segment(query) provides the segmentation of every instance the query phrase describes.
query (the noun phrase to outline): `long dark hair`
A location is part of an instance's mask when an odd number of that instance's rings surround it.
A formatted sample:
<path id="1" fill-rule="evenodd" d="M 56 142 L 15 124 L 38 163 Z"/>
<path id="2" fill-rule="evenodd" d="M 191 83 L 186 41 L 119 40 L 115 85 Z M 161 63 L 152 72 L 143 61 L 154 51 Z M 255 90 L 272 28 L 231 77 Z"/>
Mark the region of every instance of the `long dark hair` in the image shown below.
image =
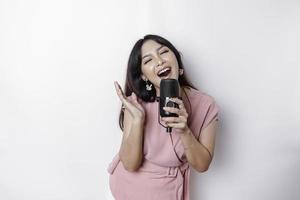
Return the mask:
<path id="1" fill-rule="evenodd" d="M 180 52 L 166 39 L 160 36 L 156 35 L 148 34 L 143 37 L 143 38 L 138 40 L 135 44 L 130 54 L 127 66 L 126 79 L 124 90 L 125 96 L 130 96 L 133 91 L 137 96 L 139 98 L 146 102 L 154 102 L 156 99 L 156 91 L 154 87 L 151 91 L 146 91 L 146 83 L 141 77 L 142 74 L 141 69 L 141 60 L 142 62 L 141 53 L 141 48 L 146 40 L 151 40 L 155 41 L 160 44 L 168 47 L 175 55 L 178 63 L 179 69 L 184 69 L 184 67 L 181 58 Z M 197 88 L 192 85 L 185 74 L 179 76 L 178 81 L 181 87 L 189 87 L 193 88 L 197 90 Z M 119 119 L 119 125 L 122 131 L 124 126 L 123 124 L 124 112 L 121 108 L 120 110 Z"/>

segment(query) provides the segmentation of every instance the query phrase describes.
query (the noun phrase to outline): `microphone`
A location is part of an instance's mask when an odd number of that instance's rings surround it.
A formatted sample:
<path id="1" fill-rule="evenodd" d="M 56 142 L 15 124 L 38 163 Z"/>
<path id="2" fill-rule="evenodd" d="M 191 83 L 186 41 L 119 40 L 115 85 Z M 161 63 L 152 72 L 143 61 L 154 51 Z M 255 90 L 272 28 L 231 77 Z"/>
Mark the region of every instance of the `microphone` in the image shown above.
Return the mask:
<path id="1" fill-rule="evenodd" d="M 164 110 L 163 107 L 174 107 L 179 108 L 179 105 L 171 100 L 170 98 L 177 98 L 182 99 L 179 95 L 179 87 L 180 89 L 179 83 L 177 79 L 162 79 L 160 83 L 160 97 L 157 98 L 157 101 L 159 101 L 159 112 L 161 117 L 177 117 L 179 116 L 175 113 L 171 113 L 167 111 Z M 173 132 L 172 131 L 172 127 L 165 126 L 160 123 L 160 120 L 159 122 L 162 126 L 166 128 L 166 132 L 169 133 Z"/>

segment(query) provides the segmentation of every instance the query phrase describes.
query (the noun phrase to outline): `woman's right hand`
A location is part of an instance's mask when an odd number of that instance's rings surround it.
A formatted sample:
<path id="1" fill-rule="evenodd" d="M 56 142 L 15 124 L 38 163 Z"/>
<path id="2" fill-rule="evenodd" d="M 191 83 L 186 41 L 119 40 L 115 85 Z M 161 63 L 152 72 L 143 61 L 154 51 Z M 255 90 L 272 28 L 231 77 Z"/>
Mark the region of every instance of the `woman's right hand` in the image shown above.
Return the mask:
<path id="1" fill-rule="evenodd" d="M 133 119 L 133 120 L 143 122 L 145 118 L 145 111 L 141 104 L 137 101 L 137 97 L 133 91 L 132 94 L 132 98 L 128 97 L 125 96 L 124 93 L 121 88 L 117 81 L 114 81 L 114 83 L 117 94 L 119 97 L 124 107 L 124 108 L 128 110 Z"/>

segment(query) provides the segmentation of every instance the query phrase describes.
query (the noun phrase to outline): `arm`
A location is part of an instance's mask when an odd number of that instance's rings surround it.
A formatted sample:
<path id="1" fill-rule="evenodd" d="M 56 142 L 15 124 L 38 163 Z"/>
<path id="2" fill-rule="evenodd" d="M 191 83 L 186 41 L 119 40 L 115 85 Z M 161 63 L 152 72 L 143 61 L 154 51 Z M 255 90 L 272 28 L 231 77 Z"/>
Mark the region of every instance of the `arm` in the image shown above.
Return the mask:
<path id="1" fill-rule="evenodd" d="M 197 140 L 192 132 L 189 128 L 182 134 L 181 135 L 181 139 L 183 143 L 184 146 L 187 159 L 193 168 L 199 172 L 202 172 L 207 171 L 212 160 L 214 152 L 215 140 L 216 130 L 217 132 L 218 121 L 214 120 L 203 130 L 201 132 L 199 141 L 197 141 Z"/>
<path id="2" fill-rule="evenodd" d="M 131 96 L 127 97 L 125 96 L 123 91 L 118 82 L 114 81 L 115 88 L 124 108 L 124 125 L 122 139 L 122 143 L 118 154 L 119 154 L 120 159 L 123 164 L 125 169 L 129 171 L 134 171 L 139 167 L 142 162 L 143 156 L 143 128 L 145 116 L 145 112 L 143 106 L 138 102 L 136 94 L 132 92 Z"/>
<path id="3" fill-rule="evenodd" d="M 122 139 L 122 143 L 119 152 L 120 160 L 121 160 L 123 164 L 125 169 L 129 171 L 134 171 L 138 169 L 142 162 L 143 156 L 143 130 L 144 120 L 142 119 L 135 119 L 129 114 L 127 109 L 125 109 L 124 114 L 124 129 Z"/>

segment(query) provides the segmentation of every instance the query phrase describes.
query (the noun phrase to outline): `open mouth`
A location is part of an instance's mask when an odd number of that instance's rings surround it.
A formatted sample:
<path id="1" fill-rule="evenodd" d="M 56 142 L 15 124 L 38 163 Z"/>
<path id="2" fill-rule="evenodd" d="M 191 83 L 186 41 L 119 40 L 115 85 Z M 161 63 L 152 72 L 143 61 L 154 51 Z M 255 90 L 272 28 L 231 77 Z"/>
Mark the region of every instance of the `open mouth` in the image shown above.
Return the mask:
<path id="1" fill-rule="evenodd" d="M 171 69 L 172 68 L 168 67 L 164 69 L 159 72 L 158 71 L 158 76 L 161 78 L 167 77 L 171 72 Z"/>

